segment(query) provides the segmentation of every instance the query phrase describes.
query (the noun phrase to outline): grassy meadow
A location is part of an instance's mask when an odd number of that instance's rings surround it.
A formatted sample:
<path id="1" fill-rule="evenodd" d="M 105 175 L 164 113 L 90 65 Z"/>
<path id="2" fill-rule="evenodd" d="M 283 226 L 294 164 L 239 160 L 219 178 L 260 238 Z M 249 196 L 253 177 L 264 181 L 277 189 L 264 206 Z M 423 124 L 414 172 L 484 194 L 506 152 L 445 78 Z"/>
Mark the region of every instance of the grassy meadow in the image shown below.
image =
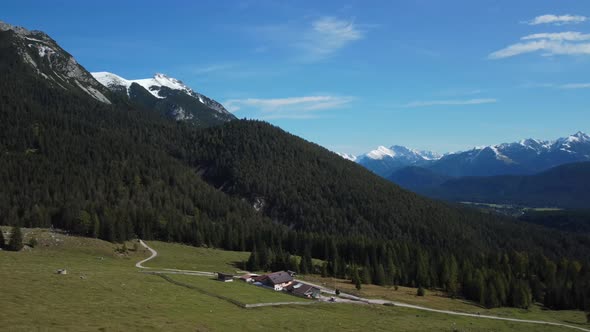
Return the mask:
<path id="1" fill-rule="evenodd" d="M 99 240 L 69 236 L 38 229 L 26 229 L 25 234 L 26 241 L 33 236 L 40 242 L 35 248 L 16 252 L 0 251 L 0 331 L 128 331 L 137 330 L 214 331 L 256 331 L 267 330 L 306 331 L 453 331 L 572 331 L 566 328 L 453 316 L 388 306 L 348 304 L 324 304 L 243 309 L 226 301 L 169 282 L 158 276 L 138 272 L 134 265 L 137 261 L 150 255 L 143 248 L 123 254 L 114 251 L 121 246 Z M 148 243 L 162 253 L 159 261 L 149 262 L 146 266 L 204 270 L 233 269 L 232 262 L 248 254 L 226 252 L 153 242 Z M 173 276 L 174 280 L 198 286 L 245 302 L 299 300 L 294 297 L 235 282 L 231 285 L 211 280 L 207 277 Z M 578 320 L 577 315 L 564 312 L 563 321 Z M 534 317 L 523 315 L 524 319 L 546 318 L 533 311 Z M 68 275 L 57 275 L 55 270 L 67 268 Z M 382 296 L 375 291 L 363 295 Z M 551 314 L 560 318 L 561 312 Z M 368 285 L 362 292 L 370 292 Z"/>

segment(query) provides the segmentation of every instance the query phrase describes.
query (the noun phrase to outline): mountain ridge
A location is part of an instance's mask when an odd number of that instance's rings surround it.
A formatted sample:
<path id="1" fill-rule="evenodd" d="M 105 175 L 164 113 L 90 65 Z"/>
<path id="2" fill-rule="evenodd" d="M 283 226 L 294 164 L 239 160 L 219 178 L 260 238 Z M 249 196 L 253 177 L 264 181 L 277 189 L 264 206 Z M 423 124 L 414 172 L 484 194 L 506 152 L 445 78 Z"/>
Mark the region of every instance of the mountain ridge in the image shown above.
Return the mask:
<path id="1" fill-rule="evenodd" d="M 355 158 L 354 161 L 383 177 L 388 177 L 396 171 L 409 166 L 417 166 L 427 168 L 439 174 L 452 177 L 506 175 L 513 174 L 533 174 L 557 166 L 574 162 L 590 161 L 590 136 L 581 131 L 574 134 L 552 140 L 524 139 L 516 142 L 477 147 L 469 150 L 439 155 L 434 153 L 429 159 L 428 153 L 394 145 L 391 150 L 382 146 L 375 150 Z M 398 154 L 394 151 L 396 147 L 407 153 Z"/>

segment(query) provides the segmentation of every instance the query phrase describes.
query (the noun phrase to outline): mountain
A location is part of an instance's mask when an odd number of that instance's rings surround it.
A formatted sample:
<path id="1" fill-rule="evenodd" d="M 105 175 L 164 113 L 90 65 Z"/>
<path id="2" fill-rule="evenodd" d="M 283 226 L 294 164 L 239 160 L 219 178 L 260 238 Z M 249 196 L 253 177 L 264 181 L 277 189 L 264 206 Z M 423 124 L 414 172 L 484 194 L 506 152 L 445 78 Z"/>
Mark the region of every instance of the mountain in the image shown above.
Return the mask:
<path id="1" fill-rule="evenodd" d="M 513 143 L 508 143 L 478 148 L 468 151 L 448 155 L 427 167 L 434 171 L 441 174 L 459 177 L 464 176 L 483 176 L 517 174 L 533 174 L 557 166 L 568 163 L 590 161 L 590 138 L 586 133 L 579 132 L 570 136 L 552 141 L 544 141 L 532 139 L 528 139 Z"/>
<path id="2" fill-rule="evenodd" d="M 457 179 L 451 179 L 431 189 L 419 188 L 413 188 L 434 197 L 454 201 L 464 201 L 486 203 L 508 204 L 535 207 L 584 208 L 588 208 L 590 200 L 590 162 L 582 162 L 562 165 L 534 175 L 517 176 L 465 177 Z"/>
<path id="3" fill-rule="evenodd" d="M 395 171 L 408 166 L 417 166 L 429 169 L 436 174 L 454 177 L 475 176 L 512 175 L 530 175 L 557 166 L 569 163 L 590 161 L 590 136 L 582 132 L 552 141 L 526 139 L 518 142 L 479 147 L 466 151 L 446 154 L 442 157 L 436 153 L 412 150 L 404 147 L 394 146 L 390 149 L 381 147 L 357 158 L 355 161 L 377 174 L 386 178 L 391 176 Z"/>
<path id="4" fill-rule="evenodd" d="M 0 21 L 0 31 L 11 32 L 14 38 L 10 39 L 10 47 L 14 48 L 19 55 L 23 60 L 39 77 L 43 79 L 52 86 L 65 90 L 73 91 L 86 94 L 103 103 L 111 104 L 110 95 L 109 91 L 100 83 L 68 53 L 64 50 L 51 38 L 43 32 L 34 30 L 30 31 L 24 28 L 11 25 Z"/>
<path id="5" fill-rule="evenodd" d="M 106 72 L 94 72 L 92 74 L 97 81 L 110 90 L 120 95 L 141 106 L 158 110 L 167 116 L 178 121 L 187 121 L 207 126 L 219 124 L 236 119 L 234 115 L 228 111 L 218 102 L 202 94 L 196 92 L 179 80 L 162 74 L 157 74 L 152 78 L 145 79 L 129 80 L 112 73 Z"/>
<path id="6" fill-rule="evenodd" d="M 156 110 L 142 108 L 133 103 L 105 103 L 80 90 L 61 88 L 38 74 L 15 45 L 15 32 L 0 30 L 0 128 L 0 223 L 30 227 L 57 227 L 75 233 L 118 242 L 136 237 L 264 253 L 253 257 L 265 268 L 288 268 L 291 255 L 322 259 L 330 276 L 350 278 L 350 269 L 360 269 L 374 284 L 414 286 L 444 289 L 492 307 L 501 305 L 526 306 L 514 297 L 524 292 L 531 299 L 556 308 L 583 308 L 584 302 L 571 294 L 584 294 L 590 290 L 589 261 L 590 241 L 586 235 L 564 233 L 432 200 L 407 191 L 321 147 L 264 122 L 237 120 L 205 128 L 172 119 Z M 294 264 L 305 272 L 318 272 L 322 267 L 310 265 Z M 519 281 L 508 288 L 507 280 Z M 501 287 L 484 287 L 484 283 Z"/>
<path id="7" fill-rule="evenodd" d="M 419 151 L 402 146 L 394 145 L 389 148 L 382 146 L 378 147 L 377 149 L 358 157 L 354 160 L 365 167 L 377 174 L 384 177 L 389 175 L 394 171 L 409 166 L 419 166 L 426 165 L 440 158 L 441 156 L 433 152 L 427 151 Z"/>

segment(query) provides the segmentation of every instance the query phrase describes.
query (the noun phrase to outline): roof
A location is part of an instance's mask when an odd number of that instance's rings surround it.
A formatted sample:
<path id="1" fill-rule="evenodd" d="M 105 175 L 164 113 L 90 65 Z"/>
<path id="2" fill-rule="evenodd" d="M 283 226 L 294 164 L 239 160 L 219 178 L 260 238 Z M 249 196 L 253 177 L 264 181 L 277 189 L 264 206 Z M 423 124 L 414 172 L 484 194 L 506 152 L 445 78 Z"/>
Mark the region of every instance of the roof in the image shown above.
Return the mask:
<path id="1" fill-rule="evenodd" d="M 292 293 L 303 296 L 311 292 L 318 291 L 318 292 L 321 290 L 316 287 L 307 284 L 301 283 L 299 283 L 289 288 Z"/>
<path id="2" fill-rule="evenodd" d="M 267 275 L 266 275 L 272 284 L 276 285 L 277 284 L 281 284 L 289 282 L 293 280 L 292 276 L 288 273 L 284 271 L 280 271 L 278 272 L 271 273 Z"/>

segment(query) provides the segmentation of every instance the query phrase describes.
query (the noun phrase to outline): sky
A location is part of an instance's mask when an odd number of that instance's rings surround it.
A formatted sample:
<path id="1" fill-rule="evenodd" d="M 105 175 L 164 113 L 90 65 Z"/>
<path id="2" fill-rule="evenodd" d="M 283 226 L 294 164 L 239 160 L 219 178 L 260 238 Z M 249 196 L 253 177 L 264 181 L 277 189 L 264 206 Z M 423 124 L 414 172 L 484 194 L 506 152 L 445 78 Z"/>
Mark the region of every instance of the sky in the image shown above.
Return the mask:
<path id="1" fill-rule="evenodd" d="M 2 1 L 0 5 L 0 21 L 46 32 L 90 71 L 108 71 L 129 79 L 148 78 L 159 72 L 180 79 L 195 90 L 221 102 L 239 118 L 264 120 L 336 152 L 361 154 L 380 146 L 401 145 L 444 153 L 527 138 L 553 139 L 582 131 L 590 133 L 590 2 L 585 0 L 507 0 L 301 1 L 148 1 L 40 1 Z"/>

